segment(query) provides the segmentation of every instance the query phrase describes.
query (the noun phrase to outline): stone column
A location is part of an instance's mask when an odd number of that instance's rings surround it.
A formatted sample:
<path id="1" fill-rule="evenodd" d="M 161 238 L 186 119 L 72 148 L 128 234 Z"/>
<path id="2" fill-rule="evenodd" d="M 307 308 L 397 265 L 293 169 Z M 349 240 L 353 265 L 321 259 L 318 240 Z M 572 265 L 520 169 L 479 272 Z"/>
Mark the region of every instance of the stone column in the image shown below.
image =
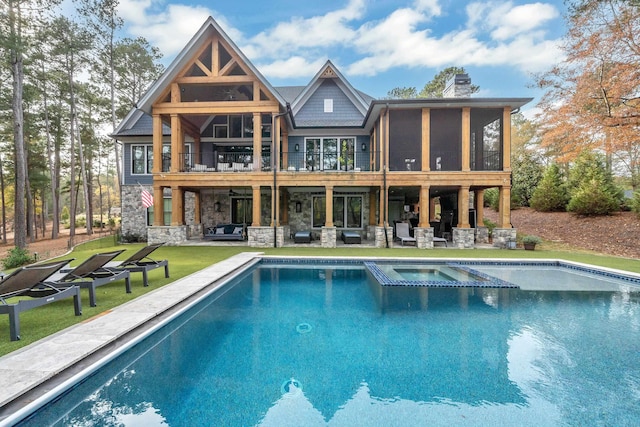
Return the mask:
<path id="1" fill-rule="evenodd" d="M 327 248 L 335 248 L 337 245 L 337 231 L 335 227 L 331 226 L 323 226 L 321 233 L 321 241 L 322 247 Z"/>

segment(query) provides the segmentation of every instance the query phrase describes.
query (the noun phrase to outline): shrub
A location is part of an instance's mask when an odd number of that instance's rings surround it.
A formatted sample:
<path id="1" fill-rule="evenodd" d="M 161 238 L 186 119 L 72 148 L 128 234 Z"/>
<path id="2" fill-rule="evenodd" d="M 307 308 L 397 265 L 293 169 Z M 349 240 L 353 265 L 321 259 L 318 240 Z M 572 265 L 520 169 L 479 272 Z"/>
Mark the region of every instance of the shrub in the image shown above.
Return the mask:
<path id="1" fill-rule="evenodd" d="M 574 193 L 569 203 L 567 210 L 576 214 L 585 216 L 598 215 L 607 215 L 620 209 L 620 204 L 618 200 L 599 183 L 595 178 L 591 180 L 583 183 Z"/>
<path id="2" fill-rule="evenodd" d="M 484 226 L 488 228 L 489 235 L 491 235 L 493 231 L 497 226 L 497 224 L 486 218 L 483 218 L 483 220 Z"/>
<path id="3" fill-rule="evenodd" d="M 533 235 L 527 235 L 522 238 L 522 242 L 528 244 L 538 244 L 542 242 L 542 240 L 540 237 Z"/>
<path id="4" fill-rule="evenodd" d="M 122 243 L 135 243 L 146 242 L 147 240 L 146 235 L 143 235 L 135 233 L 129 233 L 131 232 L 123 234 L 122 234 L 120 239 Z"/>
<path id="5" fill-rule="evenodd" d="M 491 188 L 484 191 L 484 202 L 485 206 L 488 206 L 497 211 L 499 207 L 499 192 L 498 188 Z"/>
<path id="6" fill-rule="evenodd" d="M 565 184 L 564 184 L 562 175 L 559 168 L 556 164 L 552 164 L 547 169 L 544 174 L 543 178 L 535 190 L 530 201 L 530 206 L 534 209 L 542 212 L 565 211 L 569 199 Z"/>
<path id="7" fill-rule="evenodd" d="M 640 219 L 640 191 L 633 192 L 633 196 L 628 202 L 629 207 L 631 211 L 633 211 Z"/>
<path id="8" fill-rule="evenodd" d="M 61 211 L 60 218 L 62 222 L 69 222 L 70 215 L 69 210 L 67 206 L 64 206 Z"/>
<path id="9" fill-rule="evenodd" d="M 8 255 L 3 261 L 3 265 L 5 269 L 10 269 L 19 267 L 34 262 L 33 257 L 29 255 L 29 252 L 25 249 L 15 247 L 8 251 Z"/>

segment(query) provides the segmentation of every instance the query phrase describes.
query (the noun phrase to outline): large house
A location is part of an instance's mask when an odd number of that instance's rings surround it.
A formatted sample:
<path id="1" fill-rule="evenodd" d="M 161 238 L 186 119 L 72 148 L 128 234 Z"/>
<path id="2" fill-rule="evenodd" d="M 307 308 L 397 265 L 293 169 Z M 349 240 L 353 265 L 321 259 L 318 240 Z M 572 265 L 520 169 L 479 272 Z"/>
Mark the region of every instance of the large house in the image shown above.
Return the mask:
<path id="1" fill-rule="evenodd" d="M 123 144 L 122 233 L 146 237 L 148 241 L 176 244 L 192 239 L 224 237 L 222 223 L 235 228 L 251 247 L 281 247 L 304 230 L 325 247 L 335 247 L 343 235 L 356 236 L 379 248 L 394 244 L 394 223 L 408 222 L 418 248 L 433 247 L 434 237 L 445 238 L 457 247 L 473 247 L 475 242 L 488 242 L 488 232 L 483 223 L 483 190 L 498 187 L 500 203 L 499 221 L 492 238 L 499 244 L 516 237 L 510 222 L 511 165 L 510 160 L 511 115 L 531 98 L 471 98 L 470 81 L 467 75 L 457 75 L 449 84 L 442 99 L 377 100 L 355 89 L 332 63 L 328 60 L 306 86 L 273 87 L 212 18 L 208 18 L 201 28 L 115 131 L 113 136 Z M 142 201 L 142 193 L 154 196 L 151 207 Z"/>

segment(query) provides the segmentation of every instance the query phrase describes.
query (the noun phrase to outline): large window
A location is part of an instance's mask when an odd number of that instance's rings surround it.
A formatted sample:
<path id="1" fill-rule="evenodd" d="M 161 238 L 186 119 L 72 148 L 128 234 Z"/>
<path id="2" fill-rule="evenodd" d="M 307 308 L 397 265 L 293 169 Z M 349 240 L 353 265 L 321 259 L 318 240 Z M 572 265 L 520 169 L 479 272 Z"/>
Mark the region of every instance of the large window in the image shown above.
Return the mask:
<path id="1" fill-rule="evenodd" d="M 171 224 L 172 214 L 172 198 L 168 197 L 163 198 L 164 220 L 164 224 L 162 225 L 168 226 Z M 154 207 L 152 206 L 147 209 L 147 226 L 153 226 L 154 211 Z"/>
<path id="2" fill-rule="evenodd" d="M 361 229 L 363 221 L 362 214 L 362 196 L 358 195 L 334 195 L 333 200 L 333 218 L 334 226 L 338 228 L 353 229 Z M 326 197 L 321 195 L 313 196 L 312 203 L 312 228 L 320 228 L 326 224 Z"/>
<path id="3" fill-rule="evenodd" d="M 153 144 L 138 144 L 131 146 L 131 173 L 135 175 L 142 174 L 151 174 L 153 169 Z M 162 171 L 166 172 L 170 170 L 171 156 L 171 148 L 170 144 L 163 144 L 162 151 Z M 191 149 L 191 143 L 186 143 L 184 146 L 184 153 L 181 153 L 184 159 L 184 166 L 187 167 L 193 164 Z"/>
<path id="4" fill-rule="evenodd" d="M 153 158 L 153 146 L 150 144 L 146 144 L 144 145 L 132 145 L 131 149 L 132 151 L 132 169 L 132 174 L 152 174 Z"/>
<path id="5" fill-rule="evenodd" d="M 231 200 L 231 217 L 232 223 L 239 224 L 250 224 L 253 222 L 252 213 L 252 198 L 247 198 L 233 197 Z"/>
<path id="6" fill-rule="evenodd" d="M 305 165 L 308 170 L 352 170 L 355 165 L 355 137 L 328 137 L 326 138 L 305 138 Z"/>

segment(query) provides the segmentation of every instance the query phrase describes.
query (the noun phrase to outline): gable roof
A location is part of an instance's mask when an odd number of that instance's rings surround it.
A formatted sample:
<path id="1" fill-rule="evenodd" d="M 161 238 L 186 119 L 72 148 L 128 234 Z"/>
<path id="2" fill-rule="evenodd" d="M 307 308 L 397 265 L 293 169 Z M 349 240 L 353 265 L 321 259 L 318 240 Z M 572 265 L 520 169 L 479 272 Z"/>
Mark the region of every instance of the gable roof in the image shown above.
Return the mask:
<path id="1" fill-rule="evenodd" d="M 216 34 L 220 36 L 258 79 L 263 86 L 273 95 L 283 108 L 286 108 L 286 102 L 280 94 L 263 76 L 213 18 L 209 16 L 206 21 L 172 62 L 162 75 L 157 79 L 138 102 L 137 107 L 150 115 L 152 105 L 163 92 L 171 82 L 175 80 L 180 72 L 193 58 L 201 47 L 211 36 Z"/>
<path id="2" fill-rule="evenodd" d="M 330 60 L 328 60 L 321 68 L 311 81 L 291 104 L 291 109 L 294 116 L 303 108 L 306 103 L 313 95 L 323 83 L 327 79 L 332 79 L 354 106 L 364 117 L 369 107 L 370 100 L 365 100 L 361 93 L 355 90 Z"/>

